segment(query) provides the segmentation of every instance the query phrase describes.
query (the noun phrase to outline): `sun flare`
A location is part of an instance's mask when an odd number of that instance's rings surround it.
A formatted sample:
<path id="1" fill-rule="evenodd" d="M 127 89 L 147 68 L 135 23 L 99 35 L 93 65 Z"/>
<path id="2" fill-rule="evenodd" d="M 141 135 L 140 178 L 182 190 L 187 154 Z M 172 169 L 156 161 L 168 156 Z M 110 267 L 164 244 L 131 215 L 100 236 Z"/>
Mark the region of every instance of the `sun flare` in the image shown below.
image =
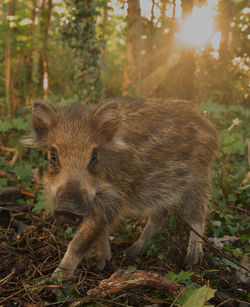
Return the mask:
<path id="1" fill-rule="evenodd" d="M 184 43 L 193 46 L 202 46 L 211 41 L 213 35 L 215 30 L 214 23 L 214 19 L 213 12 L 209 6 L 197 7 L 195 6 L 193 9 L 192 14 L 185 20 L 183 22 L 180 29 L 179 36 L 180 40 Z"/>

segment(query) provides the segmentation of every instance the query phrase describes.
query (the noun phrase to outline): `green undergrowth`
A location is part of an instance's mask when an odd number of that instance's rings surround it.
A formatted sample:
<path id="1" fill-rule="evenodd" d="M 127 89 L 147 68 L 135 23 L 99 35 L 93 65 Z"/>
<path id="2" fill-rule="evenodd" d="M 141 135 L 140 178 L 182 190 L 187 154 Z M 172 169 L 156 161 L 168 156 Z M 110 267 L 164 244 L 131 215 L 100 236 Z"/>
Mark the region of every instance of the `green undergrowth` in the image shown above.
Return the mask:
<path id="1" fill-rule="evenodd" d="M 201 112 L 211 120 L 219 133 L 220 147 L 213 173 L 213 182 L 214 186 L 211 198 L 210 214 L 206 234 L 208 238 L 222 238 L 226 236 L 237 237 L 234 242 L 225 243 L 222 248 L 224 252 L 229 253 L 236 261 L 240 262 L 242 258 L 249 251 L 249 228 L 250 222 L 247 213 L 250 196 L 250 184 L 242 185 L 242 181 L 246 178 L 249 168 L 247 157 L 247 146 L 246 139 L 250 137 L 250 109 L 239 105 L 225 106 L 208 100 L 199 106 Z M 12 165 L 14 152 L 9 150 L 1 150 L 0 163 L 1 171 L 12 175 L 8 177 L 0 176 L 0 186 L 18 186 L 37 194 L 33 189 L 33 170 L 41 166 L 46 168 L 46 154 L 42 151 L 26 149 L 19 141 L 22 136 L 26 134 L 31 119 L 30 112 L 24 111 L 13 119 L 0 122 L 1 143 L 4 147 L 14 149 L 19 153 L 16 160 Z M 207 286 L 201 286 L 192 282 L 192 273 L 182 271 L 178 275 L 172 272 L 168 273 L 166 277 L 187 286 L 187 290 L 178 298 L 171 298 L 173 306 L 182 306 L 186 307 L 201 306 L 214 295 L 214 290 Z M 166 237 L 159 233 L 152 241 L 147 243 L 145 250 L 146 257 L 156 257 L 160 263 L 168 257 L 162 247 L 166 242 Z M 218 257 L 216 251 L 211 250 L 204 256 L 213 269 L 223 269 L 229 266 L 235 270 L 239 270 L 238 266 L 228 260 Z M 47 205 L 43 199 L 31 199 L 27 197 L 21 199 L 20 204 L 30 204 L 34 206 L 33 213 L 41 216 Z M 129 219 L 123 226 L 132 242 L 134 228 L 132 223 Z M 61 228 L 61 232 L 68 239 L 73 236 L 73 228 Z M 178 223 L 174 218 L 169 220 L 167 227 L 178 228 Z M 78 288 L 71 287 L 68 294 L 67 290 L 64 295 L 74 295 Z M 213 288 L 219 286 L 215 278 L 213 282 Z M 76 98 L 63 102 L 64 105 L 69 104 Z"/>
<path id="2" fill-rule="evenodd" d="M 215 124 L 220 137 L 220 147 L 213 173 L 213 184 L 214 182 L 213 194 L 211 198 L 211 214 L 208 229 L 208 235 L 212 237 L 219 238 L 226 236 L 237 237 L 236 244 L 229 243 L 224 245 L 224 250 L 232 255 L 238 261 L 242 258 L 243 254 L 250 251 L 248 243 L 250 239 L 249 231 L 250 221 L 247 213 L 250 197 L 250 183 L 242 185 L 242 182 L 246 177 L 249 171 L 247 147 L 247 140 L 250 136 L 250 109 L 239 105 L 225 106 L 209 101 L 200 106 L 201 111 L 205 113 L 208 118 Z"/>

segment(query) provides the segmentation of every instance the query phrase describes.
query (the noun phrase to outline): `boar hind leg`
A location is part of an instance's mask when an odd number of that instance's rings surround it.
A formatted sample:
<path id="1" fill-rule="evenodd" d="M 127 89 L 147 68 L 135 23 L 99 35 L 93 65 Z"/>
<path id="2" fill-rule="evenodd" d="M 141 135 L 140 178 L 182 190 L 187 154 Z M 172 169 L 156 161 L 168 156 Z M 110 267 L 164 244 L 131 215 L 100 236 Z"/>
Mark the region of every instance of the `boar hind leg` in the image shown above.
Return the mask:
<path id="1" fill-rule="evenodd" d="M 64 256 L 61 262 L 52 275 L 52 278 L 56 279 L 60 272 L 62 272 L 64 277 L 73 275 L 76 268 L 84 256 L 88 255 L 90 249 L 101 234 L 105 231 L 98 220 L 97 222 L 93 217 L 87 217 L 84 222 L 80 227 L 80 228 L 73 239 L 70 243 Z"/>
<path id="2" fill-rule="evenodd" d="M 206 203 L 205 199 L 201 195 L 194 198 L 187 197 L 189 213 L 189 220 L 190 224 L 195 231 L 202 236 L 204 232 L 205 228 L 207 214 L 207 210 Z M 194 232 L 191 229 L 189 240 L 186 258 L 185 260 L 186 268 L 189 269 L 201 262 L 203 257 L 202 239 Z"/>
<path id="3" fill-rule="evenodd" d="M 147 223 L 142 233 L 139 238 L 132 246 L 127 249 L 126 253 L 128 257 L 134 257 L 140 254 L 141 254 L 142 251 L 146 241 L 151 239 L 155 233 L 157 233 L 161 228 L 166 219 L 167 215 L 168 215 L 167 210 L 163 210 L 165 211 L 155 212 L 149 216 Z"/>

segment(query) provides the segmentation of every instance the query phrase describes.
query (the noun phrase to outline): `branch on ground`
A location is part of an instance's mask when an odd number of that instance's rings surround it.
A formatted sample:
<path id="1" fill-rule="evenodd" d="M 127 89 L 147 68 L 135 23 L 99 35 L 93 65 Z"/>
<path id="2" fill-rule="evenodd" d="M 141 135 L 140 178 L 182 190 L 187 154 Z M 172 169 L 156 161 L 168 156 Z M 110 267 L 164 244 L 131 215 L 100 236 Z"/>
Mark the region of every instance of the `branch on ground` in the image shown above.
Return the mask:
<path id="1" fill-rule="evenodd" d="M 109 279 L 102 280 L 98 286 L 88 291 L 86 297 L 82 299 L 77 301 L 70 305 L 72 307 L 80 306 L 82 303 L 86 303 L 92 299 L 100 299 L 112 294 L 117 293 L 129 288 L 142 287 L 157 289 L 167 293 L 171 296 L 179 296 L 186 288 L 182 285 L 176 283 L 164 277 L 157 273 L 153 272 L 149 272 L 138 270 L 123 270 L 121 269 L 112 274 Z"/>

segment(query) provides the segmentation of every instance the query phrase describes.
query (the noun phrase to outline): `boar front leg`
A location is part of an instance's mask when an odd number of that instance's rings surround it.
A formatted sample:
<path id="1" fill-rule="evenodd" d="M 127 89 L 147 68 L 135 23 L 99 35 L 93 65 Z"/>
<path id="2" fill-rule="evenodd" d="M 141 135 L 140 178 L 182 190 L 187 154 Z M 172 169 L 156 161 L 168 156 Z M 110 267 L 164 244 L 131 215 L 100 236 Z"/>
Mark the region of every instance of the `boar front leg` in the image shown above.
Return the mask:
<path id="1" fill-rule="evenodd" d="M 111 261 L 111 251 L 108 236 L 108 232 L 106 231 L 104 231 L 102 235 L 100 237 L 97 243 L 96 250 L 96 268 L 100 271 L 101 271 L 105 268 L 107 264 L 109 265 Z"/>
<path id="2" fill-rule="evenodd" d="M 52 275 L 52 279 L 56 279 L 60 272 L 63 272 L 64 277 L 73 275 L 76 268 L 84 256 L 87 255 L 89 250 L 95 242 L 103 233 L 105 231 L 101 225 L 100 221 L 98 221 L 92 217 L 87 217 L 83 223 L 73 239 L 70 243 L 64 256 L 61 262 Z"/>
<path id="3" fill-rule="evenodd" d="M 163 210 L 159 211 L 161 212 L 155 212 L 149 216 L 147 223 L 142 233 L 139 238 L 132 246 L 127 249 L 126 253 L 128 257 L 134 257 L 140 254 L 142 251 L 146 241 L 151 239 L 155 233 L 157 233 L 161 228 L 167 217 L 168 213 L 167 209 Z"/>

